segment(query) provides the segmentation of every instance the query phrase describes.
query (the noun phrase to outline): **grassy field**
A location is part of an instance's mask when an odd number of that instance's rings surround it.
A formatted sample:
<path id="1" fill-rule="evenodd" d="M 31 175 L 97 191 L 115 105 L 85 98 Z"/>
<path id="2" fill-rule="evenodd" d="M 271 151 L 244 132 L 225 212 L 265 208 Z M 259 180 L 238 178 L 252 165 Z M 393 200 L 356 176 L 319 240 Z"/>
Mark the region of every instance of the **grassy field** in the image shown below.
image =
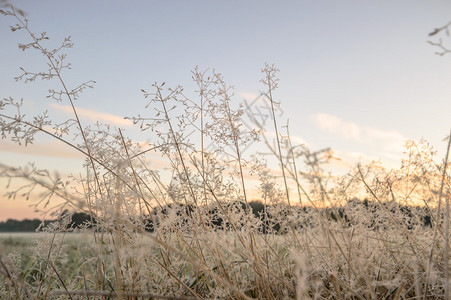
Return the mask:
<path id="1" fill-rule="evenodd" d="M 265 234 L 213 231 L 194 234 L 167 232 L 162 235 L 133 233 L 125 237 L 115 234 L 84 233 L 4 234 L 0 236 L 2 253 L 9 253 L 4 259 L 12 272 L 19 272 L 30 293 L 38 293 L 37 287 L 41 285 L 41 296 L 47 299 L 75 298 L 90 295 L 95 299 L 108 298 L 147 298 L 154 296 L 181 298 L 199 297 L 216 298 L 293 298 L 394 299 L 408 299 L 423 293 L 428 251 L 427 247 L 433 236 L 433 228 L 416 229 L 413 235 L 406 236 L 397 230 L 369 231 L 356 227 L 344 228 L 332 222 L 328 230 L 310 228 L 283 234 Z M 443 261 L 436 257 L 431 274 L 428 300 L 443 294 L 442 268 Z M 15 297 L 7 282 L 3 282 L 2 295 L 11 299 Z M 441 251 L 441 245 L 437 244 L 437 251 Z M 52 267 L 46 266 L 50 260 Z M 118 285 L 122 287 L 121 291 L 117 290 Z M 18 291 L 25 298 L 24 292 Z"/>

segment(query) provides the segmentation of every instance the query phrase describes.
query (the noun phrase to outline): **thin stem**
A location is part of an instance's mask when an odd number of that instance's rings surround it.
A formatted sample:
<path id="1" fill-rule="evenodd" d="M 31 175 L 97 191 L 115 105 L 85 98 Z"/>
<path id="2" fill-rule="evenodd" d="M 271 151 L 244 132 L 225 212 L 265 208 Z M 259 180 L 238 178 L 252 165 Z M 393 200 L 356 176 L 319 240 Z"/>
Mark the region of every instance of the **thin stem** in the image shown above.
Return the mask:
<path id="1" fill-rule="evenodd" d="M 287 122 L 287 127 L 286 125 L 287 131 L 287 135 L 288 145 L 292 156 L 293 172 L 295 181 L 297 182 L 299 181 L 296 162 L 294 155 L 293 147 L 291 141 L 291 137 L 289 131 L 288 120 Z M 301 192 L 299 185 L 295 185 L 297 186 L 297 189 L 299 200 L 301 207 L 303 207 Z"/>
<path id="2" fill-rule="evenodd" d="M 197 202 L 197 198 L 194 192 L 191 182 L 188 170 L 185 164 L 184 158 L 182 153 L 178 139 L 173 128 L 172 124 L 166 105 L 165 101 L 166 99 L 162 96 L 160 87 L 156 86 L 157 90 L 157 96 L 159 101 L 162 105 L 166 120 L 169 126 L 171 137 L 173 141 L 183 169 L 191 196 L 195 204 L 199 217 L 200 222 L 205 226 L 201 212 Z M 189 208 L 188 213 L 190 214 Z"/>
<path id="3" fill-rule="evenodd" d="M 434 228 L 434 233 L 431 245 L 429 256 L 426 278 L 425 286 L 424 290 L 423 299 L 426 300 L 429 282 L 434 250 L 438 232 L 438 228 L 440 225 L 440 220 L 441 200 L 443 193 L 443 189 L 445 181 L 447 167 L 449 154 L 451 146 L 451 130 L 448 139 L 447 151 L 446 153 L 443 166 L 441 183 L 440 188 L 438 199 L 438 203 L 436 215 L 436 222 Z M 445 253 L 448 253 L 448 232 L 445 232 Z M 447 197 L 447 214 L 446 223 L 449 224 L 449 197 Z M 450 282 L 446 281 L 446 292 L 449 297 L 449 283 Z M 447 268 L 445 271 L 447 281 L 449 276 L 449 271 Z M 449 256 L 445 256 L 445 264 L 448 265 Z"/>
<path id="4" fill-rule="evenodd" d="M 6 276 L 13 286 L 16 292 L 16 296 L 19 297 L 20 293 L 19 292 L 19 287 L 17 286 L 17 282 L 18 280 L 14 278 L 9 269 L 3 261 L 1 254 L 0 257 L 0 264 L 3 270 L 6 274 Z M 20 281 L 22 284 L 22 289 L 24 290 L 25 294 L 28 299 L 33 299 L 36 297 L 33 297 L 24 284 L 20 279 L 19 283 Z"/>
<path id="5" fill-rule="evenodd" d="M 283 161 L 281 147 L 281 143 L 279 139 L 279 136 L 277 124 L 275 113 L 273 96 L 272 95 L 273 86 L 272 85 L 272 78 L 269 70 L 265 69 L 267 77 L 268 93 L 268 97 L 270 101 L 271 105 L 272 116 L 274 128 L 275 130 L 276 139 L 278 150 L 278 158 L 281 165 L 281 167 L 284 183 L 289 208 L 291 211 L 291 206 L 288 187 L 287 181 L 285 173 L 285 166 Z"/>
<path id="6" fill-rule="evenodd" d="M 95 180 L 99 183 L 99 182 L 94 162 L 88 142 L 76 109 L 72 99 L 71 94 L 68 89 L 61 75 L 60 70 L 55 66 L 54 59 L 53 55 L 49 53 L 46 49 L 42 47 L 35 35 L 30 31 L 28 27 L 28 23 L 24 23 L 21 18 L 18 17 L 15 11 L 14 7 L 11 7 L 17 20 L 22 24 L 23 28 L 25 28 L 28 33 L 32 38 L 39 49 L 47 58 L 50 64 L 52 69 L 55 71 L 58 78 L 62 86 L 69 101 L 76 120 L 86 148 L 87 149 L 88 157 L 91 163 L 92 169 L 93 167 Z M 102 194 L 100 187 L 99 189 L 100 194 Z"/>
<path id="7" fill-rule="evenodd" d="M 35 125 L 26 121 L 12 117 L 6 115 L 0 114 L 0 117 L 3 117 L 26 125 L 33 128 L 37 129 L 42 132 L 60 141 L 74 149 L 93 160 L 93 161 L 97 163 L 104 168 L 114 176 L 119 178 L 128 188 L 139 196 L 143 201 L 147 201 L 135 191 L 121 176 L 106 165 L 85 151 L 83 150 L 79 147 L 67 141 L 55 134 L 54 134 L 43 128 Z M 95 171 L 94 169 L 94 173 L 96 173 Z"/>

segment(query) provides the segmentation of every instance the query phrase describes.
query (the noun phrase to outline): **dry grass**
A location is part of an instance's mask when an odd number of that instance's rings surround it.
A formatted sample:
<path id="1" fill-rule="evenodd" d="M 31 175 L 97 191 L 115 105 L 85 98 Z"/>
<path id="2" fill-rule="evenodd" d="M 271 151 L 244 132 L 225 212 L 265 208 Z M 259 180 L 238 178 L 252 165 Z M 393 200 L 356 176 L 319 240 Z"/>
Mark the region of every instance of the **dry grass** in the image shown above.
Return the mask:
<path id="1" fill-rule="evenodd" d="M 58 48 L 50 51 L 44 47 L 46 36 L 33 34 L 23 13 L 8 4 L 1 14 L 15 18 L 17 25 L 11 29 L 27 32 L 32 40 L 20 49 L 41 51 L 49 65 L 49 70 L 39 73 L 25 72 L 17 78 L 26 82 L 41 79 L 54 79 L 61 85 L 61 92 L 50 91 L 49 97 L 70 104 L 73 109 L 73 118 L 57 125 L 45 114 L 28 119 L 20 113 L 21 102 L 8 97 L 0 102 L 0 126 L 3 137 L 25 144 L 32 143 L 37 132 L 44 133 L 85 155 L 86 176 L 65 178 L 34 167 L 14 168 L 2 165 L 1 175 L 12 180 L 19 178 L 28 182 L 18 191 L 9 191 L 12 197 L 18 194 L 30 195 L 34 190 L 46 191 L 36 201 L 37 208 L 48 209 L 53 197 L 65 200 L 51 209 L 58 213 L 65 209 L 83 210 L 97 219 L 81 230 L 93 237 L 90 243 L 75 243 L 66 235 L 69 215 L 43 229 L 47 234 L 30 245 L 32 253 L 24 264 L 21 254 L 0 248 L 0 296 L 5 299 L 75 299 L 79 298 L 102 299 L 172 298 L 267 299 L 438 299 L 449 295 L 448 239 L 450 180 L 447 158 L 438 162 L 426 142 L 406 142 L 406 157 L 399 170 L 387 170 L 376 164 L 358 165 L 345 175 L 333 176 L 322 169 L 330 157 L 328 150 L 313 152 L 303 146 L 292 145 L 288 134 L 281 134 L 274 112 L 274 93 L 277 87 L 277 68 L 266 64 L 263 70 L 264 96 L 273 109 L 273 130 L 277 131 L 275 144 L 271 142 L 263 129 L 248 132 L 242 127 L 243 106 L 236 108 L 231 104 L 233 90 L 219 73 L 195 69 L 192 74 L 197 100 L 187 97 L 182 87 L 167 88 L 156 82 L 143 96 L 149 100 L 146 112 L 130 119 L 143 130 L 151 131 L 154 139 L 147 148 L 125 137 L 120 129 L 110 129 L 106 126 L 84 127 L 79 118 L 73 100 L 94 83 L 89 81 L 74 89 L 67 87 L 63 76 L 67 68 L 61 51 L 73 45 L 68 38 Z M 277 172 L 266 157 L 245 155 L 243 151 L 251 143 L 265 144 L 280 168 Z M 265 207 L 260 216 L 252 213 L 250 206 L 251 179 L 260 181 L 259 192 Z M 165 171 L 155 170 L 147 156 L 157 152 L 170 168 Z M 362 194 L 369 198 L 365 203 L 354 199 Z M 145 231 L 150 223 L 154 232 Z"/>

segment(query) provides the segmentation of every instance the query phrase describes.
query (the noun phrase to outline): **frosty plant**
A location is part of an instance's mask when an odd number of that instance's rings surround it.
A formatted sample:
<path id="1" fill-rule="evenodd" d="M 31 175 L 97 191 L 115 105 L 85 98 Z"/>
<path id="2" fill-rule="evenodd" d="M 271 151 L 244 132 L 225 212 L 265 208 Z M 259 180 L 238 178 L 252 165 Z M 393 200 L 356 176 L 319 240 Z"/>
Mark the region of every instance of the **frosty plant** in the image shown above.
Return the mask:
<path id="1" fill-rule="evenodd" d="M 22 112 L 22 100 L 4 98 L 0 102 L 0 126 L 2 138 L 25 146 L 34 142 L 36 133 L 42 133 L 85 156 L 85 173 L 66 176 L 28 164 L 23 167 L 12 167 L 2 164 L 0 174 L 8 183 L 7 198 L 24 197 L 47 217 L 52 216 L 55 222 L 42 225 L 33 242 L 17 251 L 7 243 L 0 244 L 0 299 L 76 299 L 80 297 L 95 299 L 135 299 L 142 298 L 179 299 L 213 298 L 224 299 L 310 299 L 381 299 L 446 298 L 449 294 L 449 209 L 450 183 L 448 155 L 442 160 L 436 159 L 434 150 L 425 142 L 406 141 L 406 156 L 398 170 L 387 170 L 377 163 L 358 164 L 345 175 L 334 175 L 325 171 L 333 156 L 330 149 L 314 151 L 303 145 L 293 145 L 289 129 L 279 112 L 277 94 L 277 68 L 267 63 L 262 70 L 263 93 L 271 122 L 262 125 L 261 115 L 235 101 L 233 89 L 219 72 L 196 68 L 192 71 L 193 91 L 188 94 L 182 86 L 168 87 L 163 83 L 156 83 L 142 90 L 147 106 L 140 115 L 128 117 L 136 127 L 148 134 L 151 143 L 140 143 L 127 137 L 121 129 L 104 124 L 83 124 L 79 117 L 75 100 L 82 101 L 82 93 L 94 85 L 94 81 L 83 82 L 72 89 L 63 78 L 70 67 L 63 52 L 74 45 L 68 36 L 56 49 L 48 50 L 48 35 L 32 33 L 25 13 L 9 4 L 4 4 L 0 14 L 15 20 L 12 31 L 25 33 L 31 41 L 18 45 L 22 51 L 40 51 L 48 66 L 45 71 L 31 71 L 24 67 L 16 80 L 29 83 L 44 79 L 56 84 L 46 97 L 71 107 L 72 118 L 56 124 L 47 112 L 30 118 Z M 90 217 L 76 228 L 71 214 L 82 211 Z M 256 127 L 243 125 L 245 111 Z M 260 152 L 250 154 L 251 144 L 256 145 Z"/>

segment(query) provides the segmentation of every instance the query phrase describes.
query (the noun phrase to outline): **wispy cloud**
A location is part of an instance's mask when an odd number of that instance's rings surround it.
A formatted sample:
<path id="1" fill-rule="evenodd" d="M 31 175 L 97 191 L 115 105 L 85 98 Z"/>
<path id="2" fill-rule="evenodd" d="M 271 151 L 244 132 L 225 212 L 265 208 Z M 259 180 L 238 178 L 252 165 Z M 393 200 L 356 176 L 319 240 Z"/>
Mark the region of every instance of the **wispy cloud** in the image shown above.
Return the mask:
<path id="1" fill-rule="evenodd" d="M 301 137 L 299 136 L 294 135 L 290 135 L 290 138 L 292 146 L 303 145 L 310 147 L 311 145 Z"/>
<path id="2" fill-rule="evenodd" d="M 27 146 L 21 146 L 15 143 L 7 141 L 2 141 L 0 144 L 0 151 L 3 152 L 19 153 L 31 155 L 43 156 L 50 157 L 73 158 L 82 158 L 83 156 L 81 153 L 73 149 L 66 145 L 64 145 L 60 142 L 56 141 L 44 142 L 36 142 L 32 144 L 28 144 Z"/>
<path id="3" fill-rule="evenodd" d="M 252 101 L 259 97 L 260 95 L 261 94 L 257 93 L 241 91 L 237 93 L 238 96 L 248 101 Z"/>
<path id="4" fill-rule="evenodd" d="M 292 146 L 296 146 L 303 145 L 309 147 L 312 145 L 305 140 L 305 139 L 297 135 L 292 135 L 290 131 L 290 138 Z M 276 139 L 276 135 L 275 131 L 268 130 L 270 131 L 265 131 L 264 133 L 268 141 L 274 140 Z M 284 133 L 283 131 L 282 135 L 279 131 L 279 137 L 281 135 L 285 137 L 286 135 L 285 131 Z"/>
<path id="5" fill-rule="evenodd" d="M 107 124 L 119 126 L 124 126 L 128 127 L 133 124 L 131 120 L 124 119 L 123 117 L 107 113 L 99 112 L 92 110 L 81 108 L 77 108 L 77 113 L 80 117 L 89 119 L 95 122 L 99 121 Z M 67 114 L 73 114 L 72 108 L 71 106 L 56 104 L 54 103 L 49 106 L 55 109 L 63 112 Z"/>
<path id="6" fill-rule="evenodd" d="M 314 123 L 322 130 L 339 136 L 349 140 L 353 140 L 371 146 L 378 146 L 383 151 L 388 151 L 399 152 L 403 144 L 408 138 L 400 133 L 394 130 L 389 131 L 380 129 L 362 126 L 352 122 L 345 121 L 336 116 L 330 114 L 320 113 L 313 116 Z"/>
<path id="7" fill-rule="evenodd" d="M 402 157 L 403 156 L 395 154 L 387 153 L 381 153 L 380 156 L 371 155 L 366 153 L 358 152 L 346 152 L 338 150 L 334 150 L 334 156 L 340 159 L 338 160 L 332 160 L 331 163 L 335 166 L 347 171 L 357 163 L 369 164 L 373 162 L 378 161 L 382 163 L 385 167 L 390 169 L 394 169 L 399 167 L 399 163 Z"/>
<path id="8" fill-rule="evenodd" d="M 348 122 L 344 121 L 337 117 L 333 115 L 323 113 L 314 115 L 314 120 L 316 124 L 321 129 L 327 132 L 333 133 L 338 135 L 347 139 L 357 140 L 360 139 L 362 132 L 361 134 L 362 129 L 356 123 Z"/>

